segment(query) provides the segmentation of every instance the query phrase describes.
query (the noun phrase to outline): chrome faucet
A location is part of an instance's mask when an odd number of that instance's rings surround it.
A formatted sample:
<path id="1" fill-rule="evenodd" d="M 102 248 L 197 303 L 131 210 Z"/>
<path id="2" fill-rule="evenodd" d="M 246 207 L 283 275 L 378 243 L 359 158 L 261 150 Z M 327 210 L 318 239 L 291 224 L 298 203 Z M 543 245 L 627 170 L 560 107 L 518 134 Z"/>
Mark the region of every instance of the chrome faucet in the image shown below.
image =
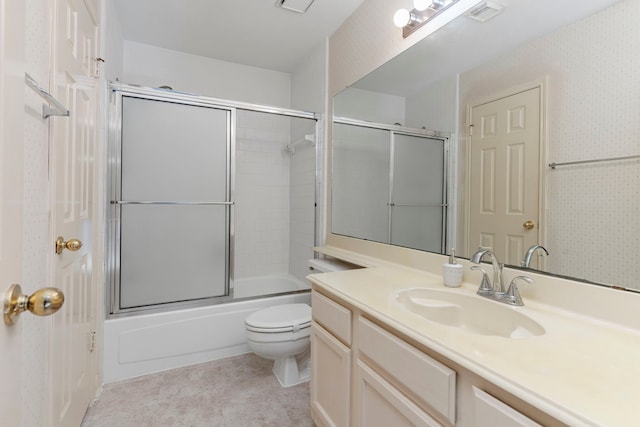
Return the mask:
<path id="1" fill-rule="evenodd" d="M 529 268 L 533 255 L 537 250 L 541 249 L 548 257 L 549 253 L 548 250 L 544 247 L 541 245 L 536 244 L 536 245 L 531 246 L 527 251 L 524 257 L 523 261 L 521 261 L 521 266 L 525 268 Z"/>
<path id="2" fill-rule="evenodd" d="M 493 265 L 494 273 L 493 285 L 490 283 L 487 274 L 483 268 L 479 266 L 472 266 L 470 269 L 480 271 L 483 275 L 482 280 L 477 292 L 478 295 L 488 298 L 511 305 L 520 306 L 524 305 L 518 289 L 517 282 L 522 281 L 529 283 L 533 283 L 532 279 L 526 276 L 517 276 L 511 282 L 507 291 L 504 290 L 504 281 L 502 271 L 504 265 L 499 263 L 495 255 L 491 250 L 480 248 L 470 259 L 471 263 L 479 264 L 485 255 L 489 256 Z"/>
<path id="3" fill-rule="evenodd" d="M 481 289 L 477 290 L 479 294 L 505 294 L 505 290 L 503 276 L 502 272 L 503 268 L 503 264 L 499 263 L 498 259 L 492 251 L 488 249 L 479 248 L 479 250 L 475 253 L 473 255 L 470 260 L 472 263 L 479 264 L 482 260 L 484 256 L 489 256 L 493 266 L 493 273 L 492 292 L 484 291 Z"/>

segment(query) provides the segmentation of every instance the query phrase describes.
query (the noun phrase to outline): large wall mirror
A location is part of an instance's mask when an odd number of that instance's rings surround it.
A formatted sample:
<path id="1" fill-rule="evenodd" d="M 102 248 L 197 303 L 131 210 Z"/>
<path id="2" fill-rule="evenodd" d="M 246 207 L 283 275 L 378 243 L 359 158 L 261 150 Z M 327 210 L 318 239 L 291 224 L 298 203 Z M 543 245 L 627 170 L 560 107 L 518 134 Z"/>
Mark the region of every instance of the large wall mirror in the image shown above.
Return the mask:
<path id="1" fill-rule="evenodd" d="M 591 0 L 560 2 L 549 0 L 502 0 L 503 13 L 483 23 L 463 15 L 336 95 L 333 102 L 332 233 L 440 253 L 455 247 L 458 254 L 468 258 L 479 246 L 492 247 L 506 264 L 523 269 L 523 261 L 538 271 L 639 291 L 640 285 L 640 170 L 640 32 L 640 1 Z M 544 246 L 527 259 L 527 250 L 536 245 Z"/>

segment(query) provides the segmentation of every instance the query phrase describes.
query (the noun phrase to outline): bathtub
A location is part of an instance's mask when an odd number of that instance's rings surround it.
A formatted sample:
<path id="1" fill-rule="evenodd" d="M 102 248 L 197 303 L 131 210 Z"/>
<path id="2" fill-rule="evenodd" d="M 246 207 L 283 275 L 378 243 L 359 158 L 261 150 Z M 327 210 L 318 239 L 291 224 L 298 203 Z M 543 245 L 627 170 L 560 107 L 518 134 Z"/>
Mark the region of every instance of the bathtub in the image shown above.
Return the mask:
<path id="1" fill-rule="evenodd" d="M 156 372 L 209 361 L 250 352 L 245 339 L 244 319 L 253 312 L 274 305 L 294 303 L 310 303 L 309 284 L 290 276 L 266 276 L 234 281 L 234 298 L 241 300 L 215 305 L 160 313 L 146 314 L 114 319 L 109 319 L 104 322 L 103 382 L 108 383 Z M 267 295 L 292 291 L 297 293 L 272 296 Z M 245 299 L 257 294 L 265 296 L 254 299 Z"/>

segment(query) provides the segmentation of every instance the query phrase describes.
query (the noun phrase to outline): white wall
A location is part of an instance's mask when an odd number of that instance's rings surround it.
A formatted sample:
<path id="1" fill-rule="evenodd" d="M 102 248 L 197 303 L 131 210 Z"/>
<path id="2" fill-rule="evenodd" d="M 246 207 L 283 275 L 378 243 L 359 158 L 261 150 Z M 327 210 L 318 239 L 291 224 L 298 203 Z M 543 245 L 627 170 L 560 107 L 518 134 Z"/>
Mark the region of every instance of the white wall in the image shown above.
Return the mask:
<path id="1" fill-rule="evenodd" d="M 429 130 L 439 131 L 453 133 L 457 133 L 457 121 L 456 121 L 458 105 L 457 100 L 457 76 L 454 75 L 433 84 L 422 92 L 406 98 L 406 125 L 415 128 L 420 128 L 424 127 Z"/>
<path id="2" fill-rule="evenodd" d="M 341 92 L 334 97 L 333 108 L 333 113 L 335 116 L 344 117 L 378 123 L 406 125 L 405 120 L 405 97 L 391 95 L 352 87 Z"/>
<path id="3" fill-rule="evenodd" d="M 460 80 L 461 110 L 478 98 L 497 93 L 518 85 L 548 77 L 548 142 L 546 163 L 593 159 L 640 154 L 638 135 L 640 128 L 640 82 L 637 71 L 640 67 L 640 29 L 636 23 L 640 12 L 640 1 L 626 0 L 597 14 L 545 36 L 483 66 L 462 74 Z M 637 261 L 640 227 L 637 216 L 640 211 L 640 160 L 559 168 L 555 170 L 545 169 L 547 182 L 546 195 L 547 217 L 545 245 L 551 254 L 547 259 L 547 270 L 628 287 L 639 287 L 634 279 L 640 276 L 640 265 Z M 611 262 L 602 263 L 600 253 L 607 253 Z"/>
<path id="4" fill-rule="evenodd" d="M 105 17 L 103 24 L 105 27 L 103 34 L 105 34 L 103 42 L 104 50 L 104 57 L 105 61 L 103 69 L 106 80 L 111 81 L 122 80 L 124 68 L 124 51 L 124 41 L 122 29 L 116 9 L 114 1 L 105 1 L 103 4 Z"/>
<path id="5" fill-rule="evenodd" d="M 304 111 L 319 112 L 323 112 L 326 95 L 326 68 L 327 60 L 326 55 L 327 41 L 324 41 L 310 51 L 306 58 L 301 61 L 295 68 L 291 74 L 291 108 Z"/>
<path id="6" fill-rule="evenodd" d="M 290 86 L 290 75 L 286 73 L 237 64 L 129 41 L 124 41 L 124 70 L 121 82 L 151 87 L 167 85 L 178 91 L 188 92 L 217 98 L 289 108 L 291 99 Z"/>

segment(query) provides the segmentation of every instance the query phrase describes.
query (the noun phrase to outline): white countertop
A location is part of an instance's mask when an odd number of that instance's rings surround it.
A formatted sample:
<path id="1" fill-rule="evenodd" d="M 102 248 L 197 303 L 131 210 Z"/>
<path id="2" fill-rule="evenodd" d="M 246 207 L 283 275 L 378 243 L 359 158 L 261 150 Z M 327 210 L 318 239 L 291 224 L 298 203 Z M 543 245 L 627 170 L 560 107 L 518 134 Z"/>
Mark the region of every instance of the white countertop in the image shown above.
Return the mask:
<path id="1" fill-rule="evenodd" d="M 363 257 L 361 264 L 369 267 L 355 270 L 313 275 L 314 286 L 333 294 L 362 311 L 394 328 L 550 415 L 571 426 L 640 426 L 640 331 L 609 323 L 525 299 L 525 307 L 508 307 L 527 315 L 545 328 L 545 334 L 522 339 L 513 339 L 496 336 L 480 335 L 430 321 L 405 309 L 393 297 L 397 291 L 409 288 L 434 288 L 474 296 L 478 284 L 465 283 L 459 288 L 445 288 L 441 276 Z M 354 254 L 349 261 L 356 261 Z"/>

